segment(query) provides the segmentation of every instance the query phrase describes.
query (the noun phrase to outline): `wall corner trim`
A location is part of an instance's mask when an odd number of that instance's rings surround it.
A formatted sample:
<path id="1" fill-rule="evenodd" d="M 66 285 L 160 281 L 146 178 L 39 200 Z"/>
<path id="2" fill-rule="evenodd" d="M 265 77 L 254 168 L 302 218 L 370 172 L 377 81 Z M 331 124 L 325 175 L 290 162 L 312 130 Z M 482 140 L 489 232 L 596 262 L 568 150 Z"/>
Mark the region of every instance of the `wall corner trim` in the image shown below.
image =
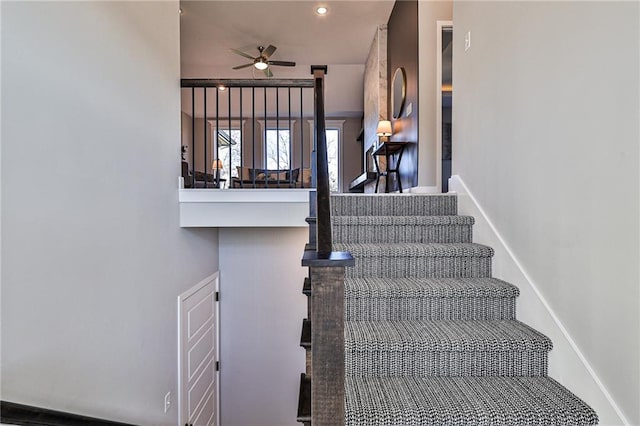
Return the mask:
<path id="1" fill-rule="evenodd" d="M 546 312 L 562 335 L 575 355 L 581 362 L 586 371 L 619 419 L 626 426 L 633 426 L 626 418 L 613 398 L 563 324 L 540 291 L 538 287 L 522 265 L 511 249 L 507 244 L 481 205 L 460 176 L 456 174 L 449 179 L 449 183 L 450 193 L 455 193 L 459 196 L 458 203 L 458 208 L 465 211 L 459 211 L 458 214 L 466 214 L 474 216 L 476 220 L 476 226 L 479 222 L 483 222 L 489 228 L 494 240 L 498 242 L 506 253 L 508 257 L 506 261 L 511 263 L 515 266 L 546 311 Z M 465 206 L 464 202 L 459 198 L 467 198 L 470 202 Z M 611 424 L 602 422 L 601 424 Z"/>
<path id="2" fill-rule="evenodd" d="M 414 187 L 408 188 L 405 192 L 411 193 L 424 194 L 437 194 L 441 192 L 438 188 L 437 186 L 416 186 Z"/>

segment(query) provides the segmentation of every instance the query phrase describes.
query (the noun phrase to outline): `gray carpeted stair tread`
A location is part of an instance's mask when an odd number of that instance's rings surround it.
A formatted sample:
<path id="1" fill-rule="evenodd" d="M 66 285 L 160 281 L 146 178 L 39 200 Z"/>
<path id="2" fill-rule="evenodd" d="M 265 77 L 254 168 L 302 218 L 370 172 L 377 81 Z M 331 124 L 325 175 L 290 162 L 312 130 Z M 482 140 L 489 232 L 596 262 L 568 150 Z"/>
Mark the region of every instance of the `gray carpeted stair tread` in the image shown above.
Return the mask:
<path id="1" fill-rule="evenodd" d="M 392 244 L 370 243 L 365 244 L 355 243 L 340 243 L 333 246 L 340 251 L 349 251 L 355 259 L 355 266 L 346 270 L 346 277 L 387 277 L 391 278 L 412 277 L 491 277 L 491 258 L 494 249 L 483 245 L 471 243 L 412 243 Z"/>
<path id="2" fill-rule="evenodd" d="M 345 298 L 389 298 L 393 299 L 404 298 L 423 298 L 440 297 L 444 298 L 473 297 L 513 298 L 519 296 L 519 290 L 516 286 L 496 278 L 390 278 L 363 277 L 359 278 L 346 278 L 345 283 Z"/>
<path id="3" fill-rule="evenodd" d="M 355 259 L 362 258 L 380 256 L 389 256 L 401 258 L 405 256 L 414 257 L 422 256 L 441 257 L 492 257 L 495 251 L 490 247 L 484 245 L 473 243 L 402 243 L 398 244 L 360 243 L 335 243 L 335 251 L 349 251 Z"/>
<path id="4" fill-rule="evenodd" d="M 420 216 L 453 215 L 457 214 L 457 199 L 455 195 L 439 194 L 428 195 L 424 194 L 382 194 L 344 195 L 336 194 L 331 197 L 332 216 L 401 216 L 416 215 Z"/>
<path id="5" fill-rule="evenodd" d="M 582 426 L 598 424 L 597 414 L 586 404 L 557 382 L 547 377 L 347 377 L 345 381 L 346 399 L 345 426 L 417 426 L 438 425 L 461 426 L 497 426 L 514 425 Z"/>
<path id="6" fill-rule="evenodd" d="M 472 216 L 448 215 L 443 216 L 332 216 L 332 226 L 357 225 L 370 225 L 381 226 L 404 225 L 421 225 L 425 226 L 436 225 L 473 225 L 475 221 Z"/>
<path id="7" fill-rule="evenodd" d="M 546 352 L 552 350 L 552 342 L 548 337 L 521 322 L 514 320 L 455 321 L 345 321 L 345 350 L 350 351 L 445 351 L 452 352 L 475 351 L 535 351 Z"/>
<path id="8" fill-rule="evenodd" d="M 500 320 L 515 319 L 516 309 L 516 298 L 519 294 L 518 288 L 506 282 L 493 278 L 388 278 L 362 277 L 360 278 L 346 278 L 345 283 L 345 319 L 370 321 L 391 320 Z"/>
<path id="9" fill-rule="evenodd" d="M 469 216 L 449 215 L 451 216 L 338 216 L 332 218 L 333 238 L 335 242 L 384 243 L 409 243 L 413 242 L 424 243 L 467 243 L 472 241 L 472 226 L 475 220 Z"/>

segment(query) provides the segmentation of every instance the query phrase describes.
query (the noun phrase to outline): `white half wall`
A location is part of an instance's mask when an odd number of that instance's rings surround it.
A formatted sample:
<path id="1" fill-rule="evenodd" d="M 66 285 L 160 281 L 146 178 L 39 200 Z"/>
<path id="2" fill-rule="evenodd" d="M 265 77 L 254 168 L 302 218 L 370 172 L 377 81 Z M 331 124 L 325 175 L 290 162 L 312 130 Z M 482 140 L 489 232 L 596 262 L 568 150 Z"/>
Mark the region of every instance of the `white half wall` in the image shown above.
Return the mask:
<path id="1" fill-rule="evenodd" d="M 628 424 L 640 425 L 640 240 L 639 77 L 640 4 L 636 2 L 479 2 L 455 1 L 454 10 L 453 172 L 462 178 L 528 276 L 622 412 Z M 557 375 L 571 374 L 572 364 L 554 359 L 552 365 Z M 621 424 L 604 409 L 602 424 Z M 466 33 L 471 32 L 471 47 L 465 51 L 464 41 Z M 577 383 L 571 388 L 579 394 L 588 390 Z"/>
<path id="2" fill-rule="evenodd" d="M 297 426 L 296 418 L 300 373 L 305 372 L 305 351 L 299 346 L 302 321 L 306 316 L 307 299 L 302 293 L 303 281 L 309 270 L 301 266 L 301 260 L 308 237 L 308 228 L 221 228 L 220 233 L 220 252 L 221 378 L 221 425 L 229 426 Z"/>
<path id="3" fill-rule="evenodd" d="M 112 2 L 2 2 L 2 267 L 2 399 L 10 401 L 141 425 L 176 426 L 178 419 L 176 405 L 164 414 L 164 396 L 168 391 L 177 402 L 177 343 L 176 296 L 218 269 L 217 230 L 180 229 L 177 181 L 180 171 L 179 2 Z"/>

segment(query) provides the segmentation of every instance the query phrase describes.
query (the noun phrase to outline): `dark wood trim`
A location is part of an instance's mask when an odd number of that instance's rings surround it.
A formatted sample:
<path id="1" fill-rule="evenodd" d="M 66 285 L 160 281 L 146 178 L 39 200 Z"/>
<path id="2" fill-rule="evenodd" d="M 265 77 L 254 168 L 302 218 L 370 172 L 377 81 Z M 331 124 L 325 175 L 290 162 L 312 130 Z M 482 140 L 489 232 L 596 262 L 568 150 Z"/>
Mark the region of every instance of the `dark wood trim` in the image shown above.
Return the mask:
<path id="1" fill-rule="evenodd" d="M 311 66 L 311 70 L 314 76 L 315 83 L 314 92 L 314 144 L 316 155 L 315 162 L 316 185 L 317 233 L 317 252 L 321 255 L 326 257 L 330 255 L 332 251 L 332 243 L 329 178 L 326 137 L 326 131 L 324 91 L 324 76 L 326 72 L 326 66 Z"/>
<path id="2" fill-rule="evenodd" d="M 186 88 L 197 87 L 195 88 L 208 87 L 216 87 L 223 85 L 226 87 L 256 87 L 260 88 L 267 87 L 295 87 L 310 88 L 314 87 L 314 79 L 181 79 L 181 87 Z"/>
<path id="3" fill-rule="evenodd" d="M 377 173 L 373 172 L 365 172 L 357 177 L 353 180 L 351 182 L 349 186 L 349 191 L 354 192 L 363 192 L 365 185 L 371 182 L 376 181 Z"/>
<path id="4" fill-rule="evenodd" d="M 311 421 L 311 380 L 303 373 L 300 378 L 299 399 L 298 404 L 297 421 L 307 423 Z"/>
<path id="5" fill-rule="evenodd" d="M 305 251 L 303 255 L 302 266 L 309 267 L 338 267 L 355 266 L 355 260 L 349 252 L 332 252 L 327 255 L 320 254 L 314 251 Z"/>
<path id="6" fill-rule="evenodd" d="M 60 426 L 136 426 L 132 424 L 117 422 L 76 414 L 48 409 L 5 401 L 0 401 L 0 421 L 7 424 L 16 425 Z"/>
<path id="7" fill-rule="evenodd" d="M 302 325 L 300 342 L 300 346 L 304 348 L 311 348 L 311 321 L 307 319 L 304 319 Z"/>
<path id="8" fill-rule="evenodd" d="M 328 66 L 326 65 L 312 65 L 310 66 L 311 74 L 314 74 L 315 70 L 320 71 L 324 74 L 322 75 L 327 75 L 328 73 Z"/>
<path id="9" fill-rule="evenodd" d="M 345 424 L 345 414 L 344 401 L 345 395 L 344 384 L 345 374 L 344 351 L 344 287 L 345 267 L 340 267 L 310 267 L 312 286 L 311 304 L 313 308 L 310 316 L 311 326 L 311 409 L 312 425 L 317 426 L 341 426 Z"/>

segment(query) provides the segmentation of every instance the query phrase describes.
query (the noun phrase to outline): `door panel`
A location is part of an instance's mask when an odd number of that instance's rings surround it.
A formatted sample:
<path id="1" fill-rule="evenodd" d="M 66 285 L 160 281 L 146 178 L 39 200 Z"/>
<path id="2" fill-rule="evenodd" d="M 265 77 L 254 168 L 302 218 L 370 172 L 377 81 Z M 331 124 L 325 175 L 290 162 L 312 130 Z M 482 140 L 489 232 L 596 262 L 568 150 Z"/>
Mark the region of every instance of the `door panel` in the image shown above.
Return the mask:
<path id="1" fill-rule="evenodd" d="M 218 303 L 215 298 L 219 287 L 219 276 L 217 272 L 179 296 L 178 300 L 179 360 L 179 417 L 181 426 L 185 424 L 196 426 L 217 426 L 219 421 L 218 409 L 219 405 L 219 373 L 216 368 L 219 357 Z"/>

